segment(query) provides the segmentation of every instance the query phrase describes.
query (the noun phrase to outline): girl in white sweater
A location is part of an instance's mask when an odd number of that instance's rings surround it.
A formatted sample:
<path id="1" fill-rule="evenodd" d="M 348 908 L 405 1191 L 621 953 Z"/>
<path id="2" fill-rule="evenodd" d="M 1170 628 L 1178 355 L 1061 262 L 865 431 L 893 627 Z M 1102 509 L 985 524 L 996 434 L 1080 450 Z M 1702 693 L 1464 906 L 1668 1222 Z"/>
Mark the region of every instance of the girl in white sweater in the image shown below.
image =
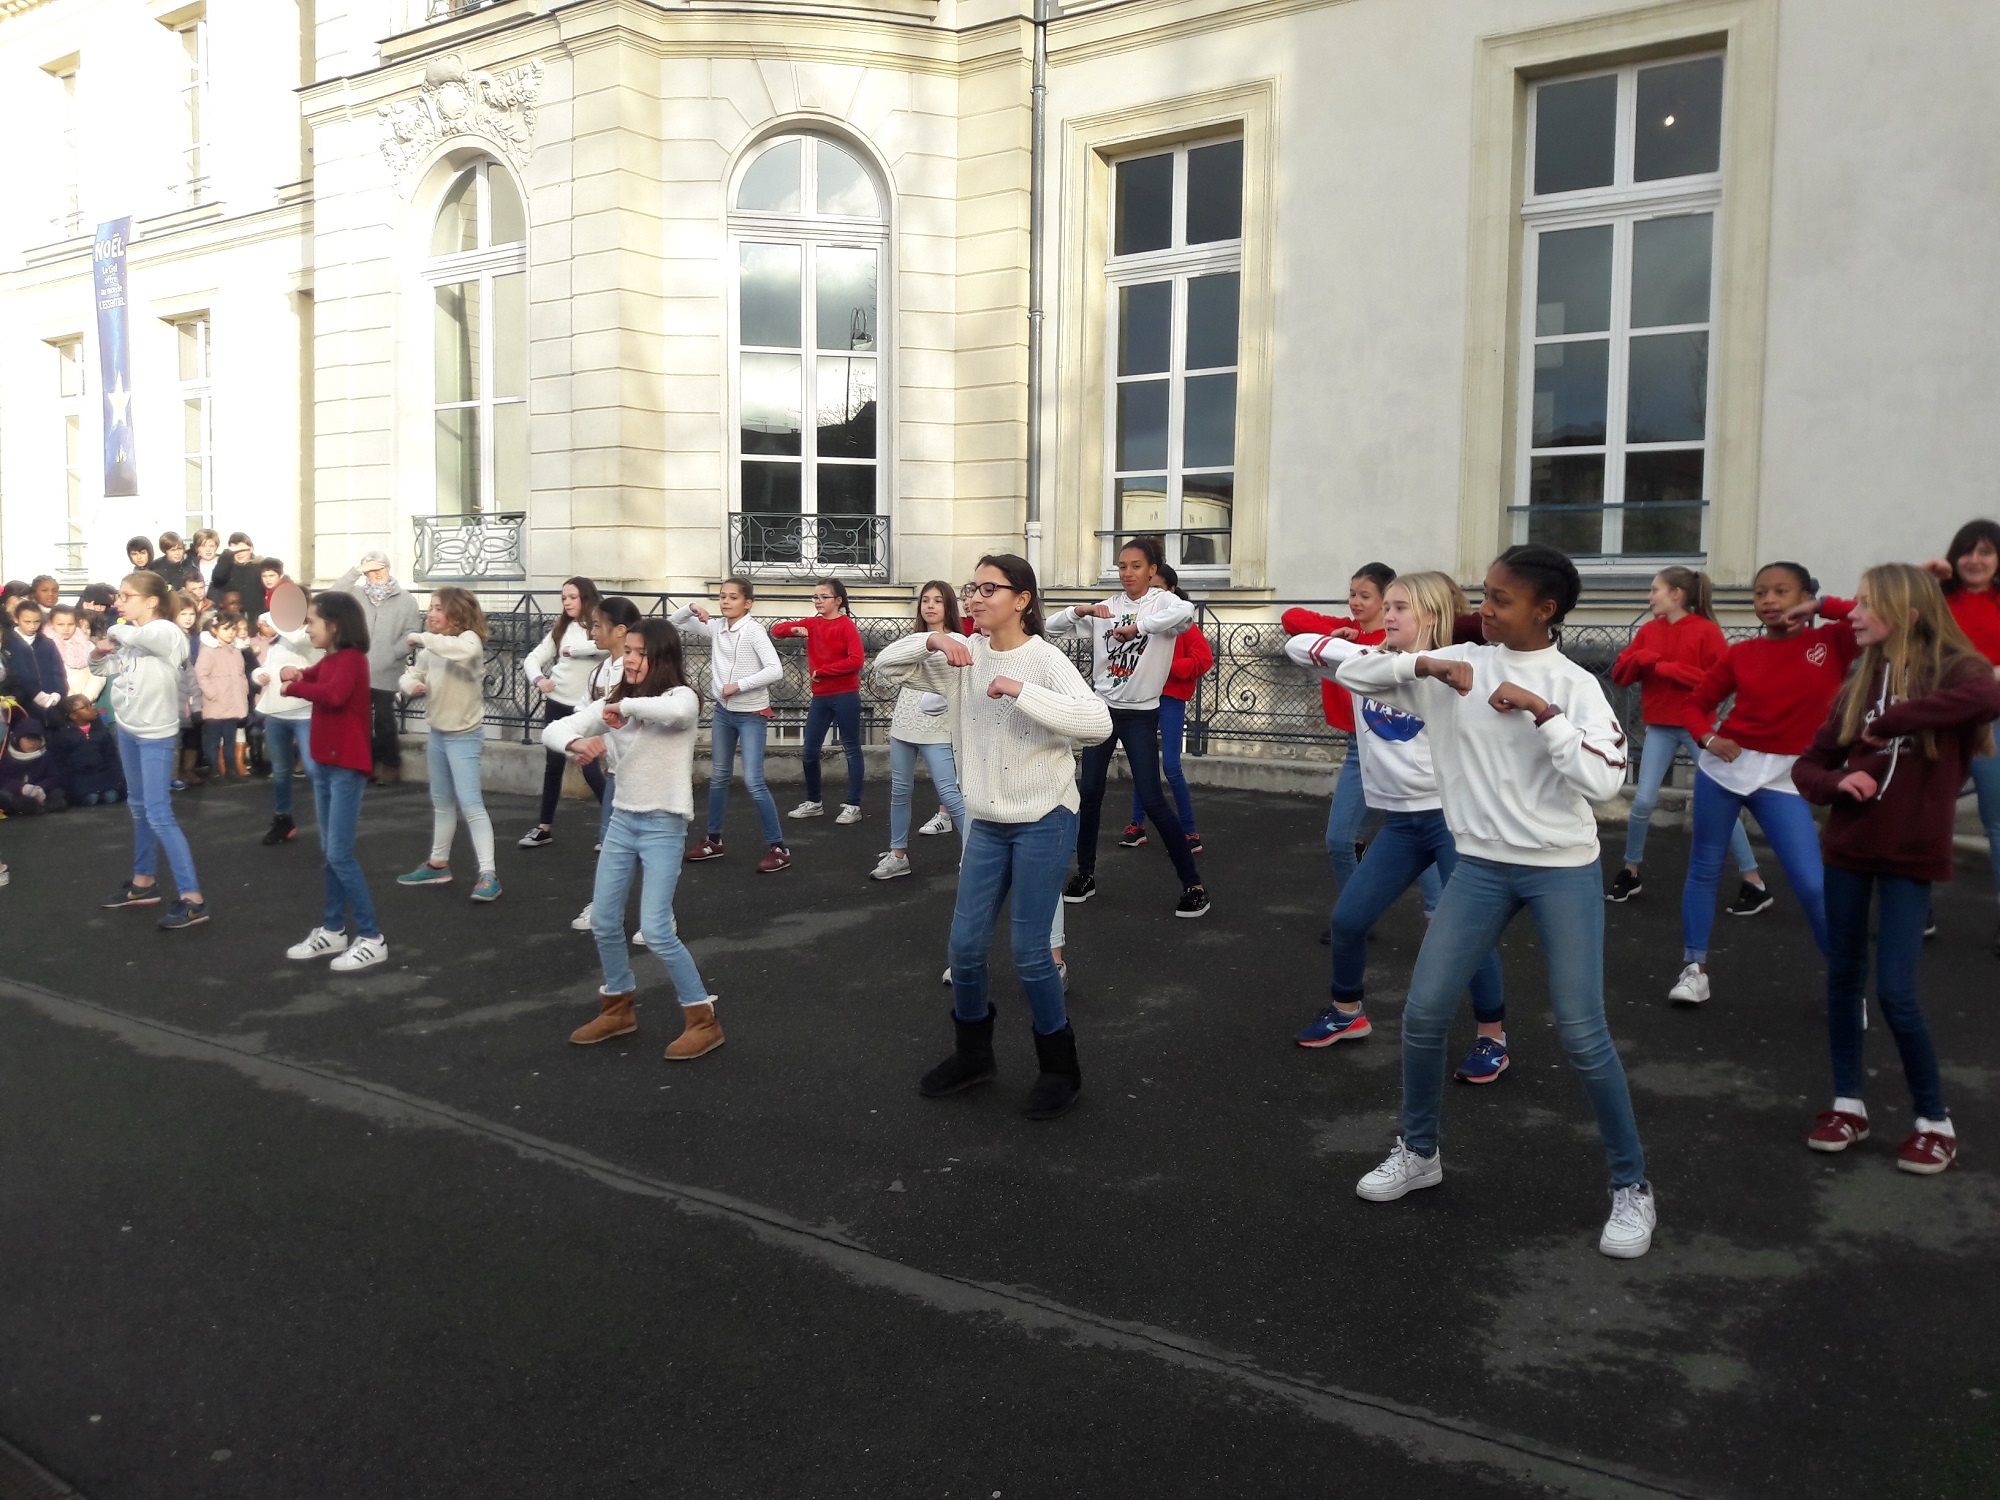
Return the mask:
<path id="1" fill-rule="evenodd" d="M 756 868 L 761 873 L 777 873 L 789 867 L 792 856 L 783 839 L 776 803 L 765 782 L 763 767 L 771 708 L 770 688 L 783 678 L 783 666 L 765 629 L 749 615 L 754 603 L 754 587 L 748 579 L 732 576 L 721 584 L 714 614 L 698 603 L 684 606 L 671 617 L 678 629 L 709 639 L 712 693 L 711 774 L 707 806 L 706 834 L 686 855 L 691 863 L 724 855 L 723 836 L 729 787 L 737 751 L 741 749 L 745 784 L 759 815 L 766 852 Z"/>
<path id="2" fill-rule="evenodd" d="M 642 617 L 636 605 L 626 598 L 615 596 L 600 600 L 592 622 L 592 639 L 606 654 L 593 673 L 588 695 L 591 702 L 603 700 L 623 679 L 625 643 L 630 630 L 639 624 Z M 600 805 L 600 819 L 595 848 L 601 853 L 615 803 L 616 739 L 607 740 L 607 752 L 602 761 L 605 789 Z M 575 931 L 591 931 L 593 924 L 593 907 L 588 903 L 570 924 Z M 634 933 L 635 940 L 643 944 L 643 935 Z"/>
<path id="3" fill-rule="evenodd" d="M 444 586 L 433 595 L 426 620 L 428 630 L 409 634 L 407 644 L 417 654 L 398 684 L 405 696 L 426 698 L 427 768 L 433 812 L 433 840 L 428 861 L 398 878 L 399 886 L 450 884 L 449 854 L 462 812 L 480 871 L 470 894 L 474 902 L 492 902 L 501 896 L 491 821 L 484 806 L 481 773 L 484 732 L 485 653 L 489 630 L 477 596 L 462 588 Z"/>
<path id="4" fill-rule="evenodd" d="M 275 846 L 295 838 L 293 766 L 300 766 L 309 782 L 315 770 L 310 754 L 310 701 L 285 695 L 281 673 L 286 666 L 306 668 L 318 662 L 322 654 L 312 646 L 304 625 L 293 631 L 280 630 L 268 614 L 263 615 L 259 626 L 270 630 L 269 646 L 263 663 L 251 675 L 260 690 L 256 707 L 263 716 L 267 754 L 271 762 L 274 818 L 262 841 L 266 846 Z"/>
<path id="5" fill-rule="evenodd" d="M 641 918 L 646 944 L 665 966 L 682 1009 L 684 1030 L 665 1050 L 667 1060 L 692 1060 L 722 1045 L 724 1038 L 715 1014 L 715 996 L 707 992 L 694 961 L 679 938 L 672 906 L 693 811 L 692 771 L 701 700 L 687 682 L 680 634 L 669 621 L 647 620 L 626 634 L 623 679 L 607 696 L 544 730 L 544 747 L 587 764 L 603 758 L 616 740 L 618 761 L 613 813 L 599 858 L 593 900 L 593 931 L 604 972 L 599 1015 L 571 1034 L 572 1043 L 591 1044 L 637 1030 L 632 1007 L 636 988 L 622 921 L 634 869 L 642 866 Z"/>
<path id="6" fill-rule="evenodd" d="M 571 715 L 586 700 L 592 673 L 604 654 L 592 640 L 590 627 L 600 595 L 592 579 L 574 576 L 562 585 L 560 611 L 547 636 L 523 659 L 523 673 L 544 699 L 545 724 Z M 552 826 L 566 765 L 563 756 L 553 754 L 546 758 L 538 824 L 518 841 L 521 848 L 540 848 L 553 842 Z M 601 769 L 587 764 L 584 778 L 600 801 L 604 793 Z"/>
<path id="7" fill-rule="evenodd" d="M 1421 716 L 1427 726 L 1445 816 L 1459 856 L 1416 960 L 1403 1020 L 1403 1130 L 1387 1160 L 1357 1183 L 1359 1197 L 1384 1202 L 1442 1181 L 1437 1128 L 1449 1026 L 1457 1001 L 1512 919 L 1524 908 L 1532 910 L 1548 966 L 1551 1001 L 1564 1051 L 1585 1085 L 1609 1159 L 1613 1204 L 1598 1248 L 1621 1259 L 1645 1254 L 1657 1218 L 1624 1072 L 1606 1025 L 1603 994 L 1603 904 L 1598 876 L 1599 840 L 1591 803 L 1613 799 L 1622 784 L 1627 761 L 1625 736 L 1596 678 L 1555 648 L 1559 624 L 1580 597 L 1580 578 L 1566 555 L 1533 543 L 1507 549 L 1487 572 L 1479 618 L 1487 646 L 1454 646 L 1427 653 L 1364 654 L 1342 662 L 1335 677 L 1345 687 Z"/>
<path id="8" fill-rule="evenodd" d="M 1110 712 L 1062 651 L 1045 640 L 1035 574 L 1024 558 L 1005 553 L 981 558 L 968 597 L 969 612 L 982 633 L 970 641 L 942 631 L 896 641 L 878 656 L 877 675 L 895 685 L 921 685 L 948 696 L 952 743 L 969 821 L 950 942 L 956 1050 L 920 1081 L 920 1093 L 937 1098 L 984 1082 L 995 1074 L 987 956 L 1000 907 L 1011 898 L 1011 953 L 1033 1020 L 1039 1075 L 1023 1108 L 1029 1118 L 1050 1119 L 1070 1108 L 1081 1086 L 1074 1036 L 1066 1017 L 1063 983 L 1047 942 L 1065 871 L 1075 845 L 1079 797 L 1073 756 L 1077 745 L 1099 743 L 1110 734 Z"/>
<path id="9" fill-rule="evenodd" d="M 890 808 L 890 846 L 871 873 L 872 879 L 885 880 L 910 874 L 909 836 L 916 761 L 922 757 L 953 830 L 963 836 L 965 824 L 964 802 L 958 788 L 950 738 L 947 697 L 907 685 L 898 694 L 890 730 L 891 799 Z M 927 636 L 931 631 L 960 632 L 958 601 L 948 584 L 933 579 L 920 590 L 917 614 L 917 633 Z"/>

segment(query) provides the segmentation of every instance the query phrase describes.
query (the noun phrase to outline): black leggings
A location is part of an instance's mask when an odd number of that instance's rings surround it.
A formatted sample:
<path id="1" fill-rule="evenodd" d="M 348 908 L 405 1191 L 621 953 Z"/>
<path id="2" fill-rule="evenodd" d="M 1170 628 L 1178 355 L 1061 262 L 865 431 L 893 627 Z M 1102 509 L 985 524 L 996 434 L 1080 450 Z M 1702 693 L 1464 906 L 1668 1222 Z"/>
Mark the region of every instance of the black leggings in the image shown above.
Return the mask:
<path id="1" fill-rule="evenodd" d="M 1116 749 L 1123 744 L 1134 785 L 1146 813 L 1160 834 L 1160 846 L 1168 855 L 1184 888 L 1202 883 L 1174 804 L 1166 796 L 1162 787 L 1158 709 L 1126 710 L 1111 709 L 1112 732 L 1102 743 L 1084 747 L 1081 759 L 1079 829 L 1076 850 L 1078 872 L 1088 875 L 1094 872 L 1101 811 L 1110 767 Z"/>
<path id="2" fill-rule="evenodd" d="M 546 757 L 538 822 L 542 826 L 552 826 L 568 758 L 562 753 L 548 751 Z M 582 768 L 586 783 L 601 804 L 604 794 L 605 778 L 600 761 L 594 760 Z M 544 725 L 552 724 L 576 711 L 574 706 L 550 700 L 544 700 Z"/>

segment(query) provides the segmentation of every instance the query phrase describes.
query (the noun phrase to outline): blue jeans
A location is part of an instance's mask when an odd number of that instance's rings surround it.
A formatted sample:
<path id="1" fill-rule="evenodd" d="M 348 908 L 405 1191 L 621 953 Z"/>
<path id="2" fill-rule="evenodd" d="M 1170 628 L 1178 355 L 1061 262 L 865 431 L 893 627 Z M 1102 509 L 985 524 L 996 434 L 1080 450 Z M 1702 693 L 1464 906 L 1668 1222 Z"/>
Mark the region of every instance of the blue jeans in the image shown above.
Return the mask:
<path id="1" fill-rule="evenodd" d="M 1997 891 L 2000 891 L 2000 751 L 1976 758 L 1971 764 L 1970 777 L 1976 793 L 1978 813 L 1989 845 L 1990 864 Z"/>
<path id="2" fill-rule="evenodd" d="M 323 853 L 326 901 L 321 926 L 329 932 L 345 932 L 351 909 L 356 939 L 381 936 L 370 896 L 354 847 L 360 804 L 367 777 L 360 770 L 320 764 L 311 782 Z"/>
<path id="3" fill-rule="evenodd" d="M 638 986 L 632 968 L 623 918 L 635 868 L 644 867 L 640 901 L 640 929 L 649 950 L 664 964 L 681 1006 L 699 1005 L 711 999 L 693 959 L 676 931 L 672 900 L 682 868 L 689 821 L 672 812 L 634 812 L 614 809 L 597 865 L 592 904 L 592 932 L 598 948 L 607 994 L 631 994 Z"/>
<path id="4" fill-rule="evenodd" d="M 464 819 L 481 874 L 497 870 L 491 821 L 484 804 L 482 782 L 483 726 L 460 731 L 428 730 L 426 749 L 426 764 L 434 816 L 433 843 L 430 859 L 437 864 L 448 861 L 458 818 Z"/>
<path id="5" fill-rule="evenodd" d="M 1078 815 L 1059 806 L 1034 823 L 1006 824 L 973 819 L 967 832 L 952 926 L 949 951 L 956 1017 L 968 1021 L 982 1021 L 989 1016 L 987 953 L 1002 904 L 1009 901 L 1012 959 L 1030 1008 L 1034 1030 L 1048 1036 L 1067 1025 L 1063 983 L 1050 951 L 1052 929 L 1067 866 L 1078 837 Z"/>
<path id="6" fill-rule="evenodd" d="M 1163 695 L 1159 703 L 1159 725 L 1162 775 L 1167 788 L 1172 793 L 1175 809 L 1185 830 L 1192 835 L 1196 827 L 1189 788 L 1182 766 L 1187 701 Z M 1143 825 L 1145 818 L 1144 803 L 1135 785 L 1129 822 L 1134 825 Z"/>
<path id="7" fill-rule="evenodd" d="M 953 749 L 949 743 L 917 744 L 893 738 L 889 741 L 891 781 L 889 849 L 906 851 L 908 847 L 915 766 L 920 756 L 927 767 L 938 798 L 951 820 L 955 831 L 963 835 L 966 827 L 965 805 L 956 780 Z"/>
<path id="8" fill-rule="evenodd" d="M 1704 773 L 1697 771 L 1693 800 L 1693 840 L 1683 897 L 1684 963 L 1706 963 L 1723 855 L 1732 828 L 1740 828 L 1740 813 L 1747 805 L 1769 842 L 1808 919 L 1815 942 L 1823 955 L 1827 952 L 1827 925 L 1824 909 L 1822 864 L 1818 833 L 1809 807 L 1799 795 L 1766 788 L 1745 797 L 1727 790 Z"/>
<path id="9" fill-rule="evenodd" d="M 134 876 L 150 879 L 156 875 L 158 853 L 163 849 L 178 892 L 199 891 L 200 885 L 187 839 L 178 826 L 171 805 L 170 783 L 173 779 L 178 736 L 144 740 L 121 728 L 116 735 L 135 832 Z"/>
<path id="10" fill-rule="evenodd" d="M 605 787 L 600 806 L 600 824 L 596 842 L 601 847 L 604 843 L 614 809 L 615 781 L 615 773 L 607 772 L 605 778 Z"/>
<path id="11" fill-rule="evenodd" d="M 235 765 L 234 753 L 237 733 L 244 723 L 241 719 L 204 718 L 202 726 L 202 745 L 204 754 L 217 776 L 233 772 Z"/>
<path id="12" fill-rule="evenodd" d="M 1448 882 L 1458 862 L 1455 844 L 1440 810 L 1389 813 L 1353 877 L 1341 891 L 1331 919 L 1332 997 L 1343 1004 L 1358 1003 L 1363 997 L 1367 955 L 1367 935 L 1374 922 L 1424 873 L 1434 870 Z M 1470 980 L 1475 1018 L 1482 1023 L 1504 1023 L 1505 1011 L 1502 967 L 1497 952 L 1489 951 Z"/>
<path id="13" fill-rule="evenodd" d="M 303 766 L 309 779 L 316 776 L 318 769 L 310 757 L 310 719 L 267 716 L 265 723 L 266 748 L 272 769 L 274 813 L 289 817 L 294 810 L 293 769 L 295 761 Z"/>
<path id="14" fill-rule="evenodd" d="M 1117 747 L 1123 744 L 1135 790 L 1152 822 L 1184 888 L 1202 883 L 1179 815 L 1166 799 L 1160 781 L 1160 742 L 1158 709 L 1128 710 L 1113 708 L 1110 712 L 1112 731 L 1106 741 L 1083 748 L 1076 853 L 1078 872 L 1087 875 L 1094 873 L 1102 805 L 1112 760 Z"/>
<path id="15" fill-rule="evenodd" d="M 1864 874 L 1833 866 L 1824 871 L 1824 896 L 1828 922 L 1828 1024 L 1836 1097 L 1862 1098 L 1864 1090 L 1863 1042 L 1871 897 L 1880 894 L 1876 960 L 1876 990 L 1879 1009 L 1897 1045 L 1916 1114 L 1932 1121 L 1947 1118 L 1936 1054 L 1918 998 L 1917 972 L 1931 896 L 1931 883 L 1893 876 Z"/>
<path id="16" fill-rule="evenodd" d="M 1650 819 L 1656 809 L 1660 789 L 1671 770 L 1677 752 L 1684 750 L 1692 762 L 1697 750 L 1692 734 L 1682 726 L 1646 724 L 1641 750 L 1641 762 L 1630 811 L 1624 855 L 1625 862 L 1637 867 L 1643 863 Z M 1756 860 L 1739 816 L 1730 835 L 1728 848 L 1740 871 L 1746 875 L 1756 871 Z"/>
<path id="17" fill-rule="evenodd" d="M 1459 859 L 1417 957 L 1402 1028 L 1404 1138 L 1410 1149 L 1428 1157 L 1437 1151 L 1439 1105 L 1447 1071 L 1446 1039 L 1458 1000 L 1515 915 L 1524 907 L 1532 912 L 1547 966 L 1551 1003 L 1564 1053 L 1583 1081 L 1606 1150 L 1613 1188 L 1644 1180 L 1644 1160 L 1624 1072 L 1606 1023 L 1603 986 L 1604 902 L 1597 863 L 1567 868 L 1548 868 L 1497 862 L 1470 856 Z"/>
<path id="18" fill-rule="evenodd" d="M 759 712 L 733 712 L 719 705 L 714 709 L 711 736 L 711 773 L 707 817 L 708 838 L 721 842 L 731 776 L 739 744 L 742 754 L 744 782 L 762 821 L 763 840 L 768 844 L 783 844 L 777 805 L 765 782 L 764 763 L 769 720 Z"/>
<path id="19" fill-rule="evenodd" d="M 861 741 L 860 694 L 856 691 L 815 696 L 811 699 L 804 729 L 802 755 L 806 800 L 821 801 L 821 752 L 828 730 L 837 724 L 846 755 L 848 774 L 847 803 L 858 805 L 862 796 L 864 766 Z"/>
<path id="20" fill-rule="evenodd" d="M 1354 878 L 1357 862 L 1354 847 L 1372 813 L 1365 801 L 1365 790 L 1356 735 L 1345 735 L 1348 753 L 1337 776 L 1326 829 L 1326 849 L 1338 894 Z M 1444 883 L 1435 867 L 1427 867 L 1419 877 L 1420 896 L 1427 915 L 1435 911 Z"/>

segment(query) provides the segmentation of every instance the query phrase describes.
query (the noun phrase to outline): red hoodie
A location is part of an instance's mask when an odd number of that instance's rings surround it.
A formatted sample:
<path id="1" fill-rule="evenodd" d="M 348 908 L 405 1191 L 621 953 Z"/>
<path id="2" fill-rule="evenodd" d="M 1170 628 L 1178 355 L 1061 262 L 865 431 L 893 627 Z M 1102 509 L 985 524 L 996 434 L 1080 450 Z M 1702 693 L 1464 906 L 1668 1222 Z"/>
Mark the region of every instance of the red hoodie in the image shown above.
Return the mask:
<path id="1" fill-rule="evenodd" d="M 1294 607 L 1281 614 L 1281 628 L 1287 636 L 1330 634 L 1339 630 L 1356 628 L 1352 619 Z M 1324 715 L 1328 725 L 1352 734 L 1356 729 L 1352 700 L 1346 690 L 1328 677 L 1321 682 Z M 1363 645 L 1378 645 L 1385 639 L 1386 631 L 1378 630 L 1355 636 L 1356 643 Z"/>
<path id="2" fill-rule="evenodd" d="M 1868 727 L 1885 745 L 1839 744 L 1841 713 L 1837 705 L 1792 769 L 1794 782 L 1807 800 L 1830 807 L 1821 841 L 1828 864 L 1860 873 L 1898 876 L 1917 881 L 1947 881 L 1953 874 L 1953 829 L 1957 801 L 1982 727 L 2000 715 L 2000 684 L 1989 669 L 1966 661 L 1932 693 L 1880 707 Z M 1879 783 L 1877 795 L 1864 803 L 1838 791 L 1838 782 L 1854 770 L 1867 772 Z M 1938 752 L 1934 760 L 1925 755 L 1920 734 L 1932 730 Z"/>
<path id="3" fill-rule="evenodd" d="M 1212 645 L 1198 627 L 1184 631 L 1175 638 L 1175 647 L 1167 681 L 1162 688 L 1162 695 L 1186 701 L 1191 699 L 1202 676 L 1214 668 L 1215 660 Z"/>
<path id="4" fill-rule="evenodd" d="M 818 697 L 859 691 L 860 674 L 865 658 L 864 643 L 851 616 L 841 614 L 828 619 L 817 616 L 775 624 L 768 633 L 775 638 L 801 634 L 806 637 L 808 665 L 813 676 L 812 695 Z"/>
<path id="5" fill-rule="evenodd" d="M 303 670 L 300 677 L 282 686 L 284 695 L 309 700 L 313 705 L 310 722 L 311 756 L 316 763 L 359 771 L 365 775 L 372 772 L 370 671 L 366 652 L 344 647 Z"/>
<path id="6" fill-rule="evenodd" d="M 2000 665 L 2000 585 L 1989 585 L 1984 591 L 1976 593 L 1962 588 L 1946 595 L 1950 611 L 1975 648 L 1992 664 Z"/>
<path id="7" fill-rule="evenodd" d="M 1613 664 L 1612 681 L 1620 686 L 1642 684 L 1642 720 L 1648 725 L 1679 727 L 1690 695 L 1729 648 L 1721 628 L 1710 618 L 1691 613 L 1670 624 L 1665 617 L 1656 617 L 1643 626 Z"/>
<path id="8" fill-rule="evenodd" d="M 1763 636 L 1733 645 L 1690 694 L 1682 722 L 1699 744 L 1715 729 L 1713 715 L 1717 706 L 1735 694 L 1735 705 L 1718 732 L 1747 750 L 1782 755 L 1800 755 L 1811 742 L 1861 648 L 1845 618 L 1853 608 L 1852 600 L 1825 599 L 1820 610 L 1831 622 L 1788 637 Z"/>

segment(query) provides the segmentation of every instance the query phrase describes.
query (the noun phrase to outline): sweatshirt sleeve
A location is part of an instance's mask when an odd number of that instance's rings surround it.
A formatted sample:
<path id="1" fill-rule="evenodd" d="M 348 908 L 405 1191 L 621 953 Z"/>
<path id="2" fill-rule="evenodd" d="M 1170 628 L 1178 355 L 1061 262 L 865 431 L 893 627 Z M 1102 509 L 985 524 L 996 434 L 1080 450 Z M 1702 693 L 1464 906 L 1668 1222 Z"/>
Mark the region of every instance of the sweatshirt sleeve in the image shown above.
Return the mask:
<path id="1" fill-rule="evenodd" d="M 874 670 L 877 680 L 887 688 L 915 687 L 922 691 L 947 692 L 951 686 L 951 674 L 957 670 L 939 653 L 930 651 L 927 645 L 929 633 L 911 633 L 885 646 L 876 656 Z"/>
<path id="2" fill-rule="evenodd" d="M 1141 634 L 1175 637 L 1186 631 L 1196 620 L 1196 606 L 1191 602 L 1170 593 L 1138 619 L 1138 624 Z"/>
<path id="3" fill-rule="evenodd" d="M 617 706 L 625 717 L 640 724 L 670 730 L 692 730 L 699 721 L 699 698 L 690 688 L 678 687 L 660 695 L 622 699 Z"/>
<path id="4" fill-rule="evenodd" d="M 1791 769 L 1792 781 L 1806 801 L 1819 805 L 1831 805 L 1838 797 L 1838 783 L 1846 775 L 1846 762 L 1851 748 L 1839 742 L 1840 707 L 1836 704 L 1808 747 L 1794 762 Z"/>
<path id="5" fill-rule="evenodd" d="M 421 650 L 416 653 L 413 661 L 399 678 L 397 690 L 407 697 L 415 695 L 418 689 L 428 690 L 428 674 L 426 666 L 426 652 Z"/>
<path id="6" fill-rule="evenodd" d="M 810 635 L 810 622 L 803 619 L 778 622 L 769 627 L 767 634 L 773 638 L 788 638 L 795 635 Z"/>
<path id="7" fill-rule="evenodd" d="M 466 664 L 481 662 L 484 657 L 486 647 L 475 632 L 467 631 L 454 635 L 425 632 L 420 634 L 421 649 L 427 650 L 444 660 Z"/>
<path id="8" fill-rule="evenodd" d="M 701 620 L 695 616 L 691 605 L 682 605 L 669 617 L 670 621 L 676 628 L 684 633 L 706 638 L 711 638 L 712 629 L 709 623 Z"/>
<path id="9" fill-rule="evenodd" d="M 1213 650 L 1204 632 L 1198 628 L 1187 631 L 1177 638 L 1175 652 L 1169 673 L 1170 680 L 1182 684 L 1194 683 L 1214 666 Z"/>
<path id="10" fill-rule="evenodd" d="M 108 634 L 121 645 L 128 645 L 147 654 L 175 663 L 185 652 L 186 636 L 174 622 L 165 620 L 155 620 L 143 625 L 117 624 L 110 627 Z"/>
<path id="11" fill-rule="evenodd" d="M 1654 633 L 1650 623 L 1638 631 L 1631 643 L 1616 658 L 1611 673 L 1612 681 L 1618 686 L 1630 686 L 1640 682 L 1650 667 L 1666 677 L 1666 664 L 1662 661 L 1652 639 Z"/>
<path id="12" fill-rule="evenodd" d="M 1280 626 L 1288 636 L 1329 634 L 1337 630 L 1350 627 L 1353 623 L 1345 618 L 1301 608 L 1293 608 L 1282 612 Z"/>
<path id="13" fill-rule="evenodd" d="M 1333 678 L 1343 687 L 1366 694 L 1386 703 L 1422 714 L 1423 685 L 1417 677 L 1418 654 L 1403 652 L 1386 652 L 1364 649 L 1338 662 Z M 1446 659 L 1464 659 L 1452 653 L 1459 648 L 1448 648 L 1443 651 L 1423 654 Z"/>
<path id="14" fill-rule="evenodd" d="M 369 674 L 365 657 L 360 652 L 342 650 L 303 670 L 302 677 L 282 685 L 282 695 L 303 699 L 330 709 L 341 709 L 358 695 L 365 697 L 369 690 Z M 346 658 L 351 656 L 359 658 L 351 668 Z"/>
<path id="15" fill-rule="evenodd" d="M 1368 649 L 1348 640 L 1329 634 L 1302 634 L 1292 635 L 1286 640 L 1285 653 L 1288 659 L 1328 680 L 1335 680 L 1337 671 L 1342 663 Z"/>
<path id="16" fill-rule="evenodd" d="M 1715 727 L 1715 710 L 1735 692 L 1737 681 L 1733 663 L 1733 653 L 1725 653 L 1694 688 L 1684 708 L 1683 725 L 1699 744 Z"/>
<path id="17" fill-rule="evenodd" d="M 1623 785 L 1629 758 L 1627 738 L 1596 679 L 1579 674 L 1569 692 L 1572 701 L 1564 704 L 1537 731 L 1562 779 L 1591 802 L 1607 802 L 1616 797 Z"/>
<path id="18" fill-rule="evenodd" d="M 857 626 L 851 617 L 842 616 L 822 628 L 826 651 L 839 653 L 822 662 L 818 670 L 828 676 L 844 676 L 860 672 L 865 662 L 865 647 Z"/>
<path id="19" fill-rule="evenodd" d="M 542 740 L 545 749 L 558 754 L 565 753 L 569 745 L 575 740 L 602 734 L 605 729 L 602 700 L 587 703 L 576 712 L 550 723 L 543 731 Z"/>
<path id="20" fill-rule="evenodd" d="M 1047 673 L 1053 680 L 1053 686 L 1024 681 L 1016 703 L 1024 715 L 1042 727 L 1084 745 L 1100 744 L 1112 733 L 1109 708 L 1084 680 L 1071 661 L 1058 651 L 1049 654 Z"/>
<path id="21" fill-rule="evenodd" d="M 531 685 L 536 679 L 546 675 L 546 669 L 553 657 L 555 649 L 554 642 L 545 634 L 533 649 L 523 659 L 523 674 Z"/>
<path id="22" fill-rule="evenodd" d="M 562 654 L 572 661 L 589 661 L 603 659 L 608 653 L 597 645 L 586 627 L 573 623 L 565 633 L 563 641 Z M 581 645 L 572 643 L 579 633 L 583 637 Z"/>
<path id="23" fill-rule="evenodd" d="M 784 673 L 783 664 L 767 633 L 753 622 L 746 622 L 743 631 L 745 644 L 749 646 L 756 669 L 737 679 L 739 690 L 746 692 L 775 685 L 782 680 Z"/>
<path id="24" fill-rule="evenodd" d="M 1976 727 L 2000 717 L 2000 683 L 1988 669 L 1972 670 L 1969 664 L 1949 682 L 1922 696 L 1896 702 L 1876 717 L 1871 727 L 1876 736 L 1885 739 L 1931 731 Z"/>
<path id="25" fill-rule="evenodd" d="M 1045 633 L 1050 636 L 1071 636 L 1085 632 L 1088 628 L 1073 606 L 1065 606 L 1048 615 L 1045 622 Z"/>

